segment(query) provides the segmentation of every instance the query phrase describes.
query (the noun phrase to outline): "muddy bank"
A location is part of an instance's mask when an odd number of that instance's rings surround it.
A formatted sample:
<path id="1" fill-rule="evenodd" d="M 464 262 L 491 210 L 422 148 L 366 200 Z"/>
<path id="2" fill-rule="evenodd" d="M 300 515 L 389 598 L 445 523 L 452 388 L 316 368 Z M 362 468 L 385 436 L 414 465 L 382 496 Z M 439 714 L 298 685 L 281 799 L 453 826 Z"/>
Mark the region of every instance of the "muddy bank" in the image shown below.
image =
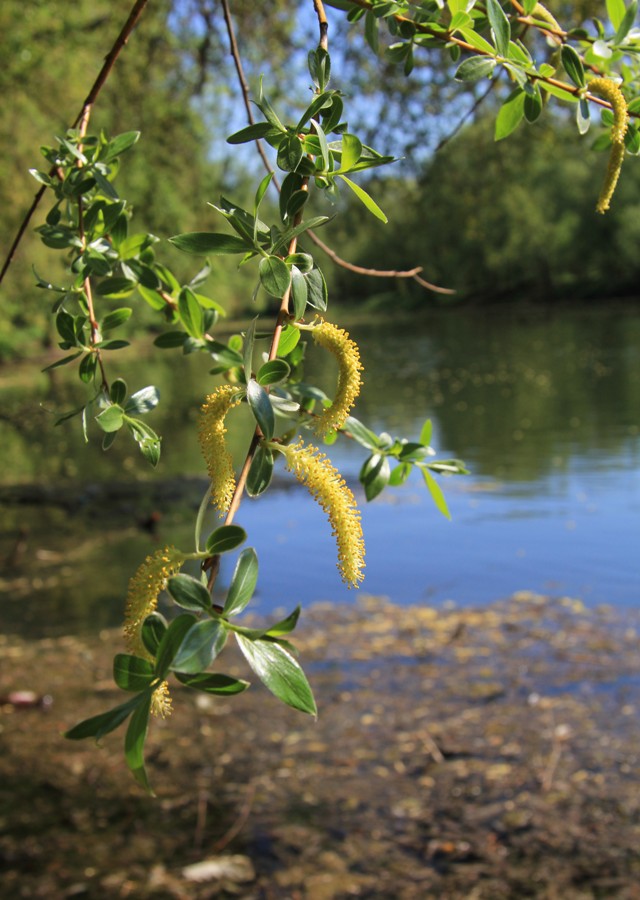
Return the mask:
<path id="1" fill-rule="evenodd" d="M 353 608 L 317 606 L 305 613 L 298 644 L 321 710 L 317 723 L 285 708 L 257 685 L 236 699 L 209 698 L 174 687 L 174 716 L 153 726 L 146 753 L 157 799 L 142 795 L 124 768 L 118 731 L 101 746 L 64 742 L 59 733 L 79 719 L 121 702 L 109 676 L 112 653 L 121 649 L 118 632 L 104 632 L 96 643 L 71 637 L 28 643 L 9 637 L 0 642 L 0 697 L 22 688 L 52 697 L 51 706 L 20 709 L 6 702 L 0 711 L 0 894 L 7 897 L 180 898 L 240 897 L 327 900 L 334 898 L 640 898 L 640 725 L 640 662 L 638 617 L 584 609 L 578 601 L 523 594 L 482 611 L 395 607 L 365 596 Z M 225 650 L 224 671 L 247 676 L 243 661 Z"/>

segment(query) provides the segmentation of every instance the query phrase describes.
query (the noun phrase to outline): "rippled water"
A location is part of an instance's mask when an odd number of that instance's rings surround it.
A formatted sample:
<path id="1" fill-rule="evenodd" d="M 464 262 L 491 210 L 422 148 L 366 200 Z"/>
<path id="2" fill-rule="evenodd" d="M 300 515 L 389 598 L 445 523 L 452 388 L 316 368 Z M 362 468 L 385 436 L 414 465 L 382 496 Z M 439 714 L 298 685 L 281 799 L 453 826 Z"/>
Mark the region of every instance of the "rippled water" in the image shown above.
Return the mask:
<path id="1" fill-rule="evenodd" d="M 472 474 L 442 480 L 453 519 L 448 522 L 435 510 L 419 477 L 367 504 L 361 496 L 367 551 L 365 592 L 387 595 L 396 602 L 482 604 L 523 589 L 580 597 L 589 605 L 637 606 L 640 592 L 640 310 L 603 306 L 589 312 L 563 309 L 526 314 L 513 309 L 452 313 L 403 324 L 355 324 L 349 329 L 361 347 L 367 382 L 355 413 L 371 428 L 416 438 L 426 417 L 432 417 L 437 455 L 462 457 Z M 23 551 L 5 573 L 2 614 L 8 628 L 37 634 L 99 627 L 119 621 L 127 578 L 158 540 L 189 547 L 199 489 L 203 472 L 193 426 L 198 401 L 209 385 L 206 359 L 163 356 L 147 375 L 129 361 L 127 377 L 133 388 L 153 381 L 161 387 L 162 402 L 154 421 L 165 436 L 162 465 L 152 474 L 124 442 L 102 457 L 95 447 L 85 448 L 75 425 L 52 429 L 52 417 L 42 410 L 71 406 L 73 390 L 63 369 L 52 379 L 0 372 L 1 437 L 6 454 L 2 483 L 34 484 L 52 493 L 46 505 L 3 503 L 0 553 L 10 561 L 23 534 Z M 354 596 L 340 582 L 332 539 L 320 510 L 298 486 L 281 482 L 258 501 L 244 502 L 238 517 L 259 553 L 261 574 L 255 605 L 261 612 L 327 598 L 346 603 Z M 354 443 L 340 442 L 326 450 L 355 486 L 362 455 Z M 321 353 L 310 352 L 310 366 L 330 393 L 334 374 Z M 139 526 L 152 510 L 162 514 L 157 541 Z M 147 480 L 144 490 L 126 488 L 140 476 Z M 72 502 L 65 508 L 60 499 L 67 484 Z M 185 412 L 180 402 L 185 396 L 191 403 Z M 246 437 L 235 448 L 240 458 Z"/>

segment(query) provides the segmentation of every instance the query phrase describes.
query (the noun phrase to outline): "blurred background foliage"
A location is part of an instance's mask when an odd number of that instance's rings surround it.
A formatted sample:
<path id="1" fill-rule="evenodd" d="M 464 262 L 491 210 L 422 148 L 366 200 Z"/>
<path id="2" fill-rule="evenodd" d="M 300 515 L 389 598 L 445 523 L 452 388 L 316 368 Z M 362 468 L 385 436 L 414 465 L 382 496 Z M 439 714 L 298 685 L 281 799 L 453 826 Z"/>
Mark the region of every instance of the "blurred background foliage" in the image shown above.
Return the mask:
<path id="1" fill-rule="evenodd" d="M 580 139 L 568 111 L 558 108 L 499 144 L 493 141 L 493 123 L 502 85 L 477 103 L 489 84 L 459 85 L 451 80 L 455 64 L 447 55 L 423 52 L 409 79 L 385 58 L 383 37 L 378 57 L 365 44 L 361 24 L 349 25 L 340 13 L 330 9 L 335 85 L 359 98 L 350 111 L 352 128 L 367 135 L 378 149 L 404 158 L 385 179 L 372 179 L 371 189 L 391 219 L 385 227 L 345 198 L 338 201 L 350 208 L 321 234 L 344 258 L 361 265 L 401 269 L 423 264 L 425 278 L 456 290 L 452 299 L 428 293 L 412 282 L 368 279 L 325 264 L 334 303 L 372 310 L 392 297 L 416 309 L 469 302 L 532 300 L 540 302 L 633 295 L 637 278 L 640 170 L 636 160 L 628 160 L 610 215 L 597 217 L 593 209 L 606 159 L 589 151 L 598 128 Z M 223 138 L 246 122 L 218 0 L 161 0 L 149 5 L 96 105 L 90 128 L 115 133 L 139 128 L 142 142 L 126 156 L 116 186 L 135 208 L 133 230 L 150 230 L 162 238 L 188 230 L 216 230 L 222 226 L 206 201 L 216 201 L 221 191 L 244 203 L 252 190 L 258 161 L 249 148 L 228 147 Z M 131 7 L 131 0 L 31 0 L 28 15 L 19 0 L 4 0 L 0 8 L 0 88 L 5 101 L 0 108 L 0 205 L 0 244 L 3 256 L 36 190 L 27 169 L 41 165 L 38 147 L 52 142 L 74 118 Z M 306 100 L 306 53 L 317 37 L 310 2 L 274 0 L 268 4 L 234 0 L 232 9 L 249 82 L 253 90 L 264 72 L 270 97 L 277 106 L 293 78 L 301 87 L 301 104 Z M 56 280 L 56 258 L 29 233 L 1 290 L 0 358 L 26 353 L 50 340 L 47 302 L 34 284 L 32 265 L 45 277 Z M 207 292 L 237 316 L 252 312 L 253 273 L 216 260 Z M 586 0 L 580 3 L 549 5 L 565 24 L 578 24 L 605 4 Z M 193 263 L 163 243 L 159 252 L 186 277 L 194 273 Z M 48 207 L 45 201 L 32 224 L 39 225 Z"/>

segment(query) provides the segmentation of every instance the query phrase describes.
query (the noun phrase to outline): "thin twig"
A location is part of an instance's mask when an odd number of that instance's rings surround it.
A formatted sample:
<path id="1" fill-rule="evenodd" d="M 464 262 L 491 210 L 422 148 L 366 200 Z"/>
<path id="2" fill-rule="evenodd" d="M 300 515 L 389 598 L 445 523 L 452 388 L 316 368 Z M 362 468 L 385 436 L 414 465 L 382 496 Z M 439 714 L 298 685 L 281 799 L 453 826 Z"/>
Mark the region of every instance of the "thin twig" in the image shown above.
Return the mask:
<path id="1" fill-rule="evenodd" d="M 91 109 L 111 72 L 117 58 L 127 42 L 130 35 L 141 16 L 149 0 L 136 0 L 127 20 L 124 25 L 106 58 L 104 63 L 80 110 L 71 127 L 76 128 L 82 121 L 87 111 Z M 19 228 L 0 272 L 0 285 L 12 262 L 18 247 L 41 200 L 46 190 L 46 185 L 41 185 Z M 49 174 L 53 176 L 56 170 L 53 166 Z"/>
<path id="2" fill-rule="evenodd" d="M 452 294 L 456 291 L 435 285 L 420 277 L 422 266 L 407 270 L 381 270 L 359 266 L 349 262 L 341 257 L 312 231 L 308 230 L 305 235 L 338 266 L 354 273 L 370 277 L 383 278 L 412 279 L 425 288 L 434 292 L 444 294 Z M 255 121 L 250 99 L 250 92 L 244 71 L 232 21 L 228 0 L 221 0 L 224 18 L 229 40 L 230 52 L 234 62 L 249 124 L 253 125 Z M 328 45 L 328 25 L 325 12 L 321 0 L 313 0 L 320 29 L 320 46 L 327 51 Z M 273 175 L 273 184 L 279 192 L 281 185 L 264 149 L 263 141 L 257 139 L 255 144 L 266 170 Z"/>

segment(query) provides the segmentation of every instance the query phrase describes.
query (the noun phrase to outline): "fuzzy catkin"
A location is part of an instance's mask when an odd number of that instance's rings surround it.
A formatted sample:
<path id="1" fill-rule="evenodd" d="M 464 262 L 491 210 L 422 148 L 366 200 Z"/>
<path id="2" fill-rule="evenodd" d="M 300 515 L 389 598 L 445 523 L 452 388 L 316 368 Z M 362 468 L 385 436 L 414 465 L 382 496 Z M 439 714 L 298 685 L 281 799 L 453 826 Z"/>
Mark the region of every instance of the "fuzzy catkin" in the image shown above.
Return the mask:
<path id="1" fill-rule="evenodd" d="M 361 517 L 353 494 L 339 473 L 325 455 L 316 448 L 299 441 L 296 444 L 278 447 L 285 457 L 287 467 L 309 491 L 327 515 L 337 544 L 338 554 L 338 565 L 343 581 L 351 587 L 358 586 L 363 577 L 365 549 L 361 523 Z"/>
<path id="2" fill-rule="evenodd" d="M 167 579 L 179 571 L 184 561 L 184 554 L 171 547 L 165 547 L 148 556 L 129 581 L 125 610 L 124 634 L 128 649 L 132 654 L 149 659 L 150 657 L 141 640 L 140 630 L 145 618 L 156 609 L 159 595 L 166 585 Z"/>
<path id="3" fill-rule="evenodd" d="M 201 408 L 198 426 L 200 444 L 211 482 L 211 494 L 212 502 L 220 512 L 225 512 L 230 505 L 236 483 L 232 459 L 226 444 L 226 433 L 225 418 L 229 410 L 240 403 L 238 396 L 239 389 L 231 385 L 222 385 L 206 398 Z"/>
<path id="4" fill-rule="evenodd" d="M 128 650 L 134 655 L 147 659 L 152 658 L 144 646 L 141 637 L 141 627 L 146 617 L 156 609 L 159 595 L 166 585 L 167 579 L 179 571 L 184 561 L 184 555 L 173 548 L 167 547 L 159 550 L 148 556 L 130 580 L 125 609 L 124 635 Z M 165 717 L 171 713 L 171 700 L 169 695 L 167 682 L 163 681 L 155 690 L 152 697 L 151 710 L 153 715 Z"/>
<path id="5" fill-rule="evenodd" d="M 331 405 L 323 410 L 314 423 L 315 434 L 322 435 L 331 430 L 341 428 L 349 414 L 360 391 L 362 367 L 358 347 L 345 330 L 323 320 L 312 331 L 314 341 L 334 355 L 338 363 L 338 376 L 335 396 Z"/>
<path id="6" fill-rule="evenodd" d="M 626 101 L 617 84 L 610 79 L 598 77 L 591 80 L 587 87 L 590 92 L 607 100 L 611 103 L 614 119 L 610 134 L 612 145 L 605 176 L 596 207 L 596 211 L 603 214 L 609 209 L 611 200 L 618 181 L 625 151 L 624 140 L 628 125 L 628 113 Z"/>

